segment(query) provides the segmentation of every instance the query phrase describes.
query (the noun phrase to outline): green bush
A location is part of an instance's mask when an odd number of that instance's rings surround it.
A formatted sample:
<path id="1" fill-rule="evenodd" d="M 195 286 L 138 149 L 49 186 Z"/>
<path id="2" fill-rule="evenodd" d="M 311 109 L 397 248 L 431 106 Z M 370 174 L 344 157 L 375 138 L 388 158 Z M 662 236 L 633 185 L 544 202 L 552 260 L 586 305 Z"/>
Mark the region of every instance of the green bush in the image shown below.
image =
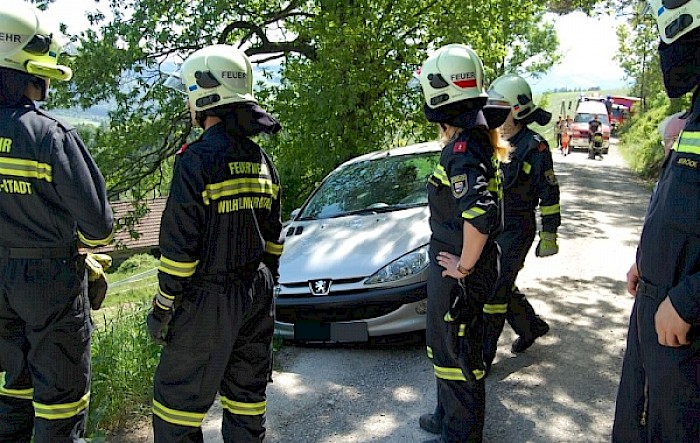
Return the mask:
<path id="1" fill-rule="evenodd" d="M 654 179 L 658 177 L 659 169 L 664 157 L 664 152 L 657 126 L 669 113 L 668 106 L 660 106 L 632 118 L 628 127 L 622 128 L 623 132 L 620 137 L 619 146 L 622 154 L 631 169 L 640 176 L 647 179 Z"/>
<path id="2" fill-rule="evenodd" d="M 130 257 L 120 264 L 118 268 L 113 273 L 115 278 L 117 275 L 122 278 L 155 268 L 159 265 L 159 260 L 153 256 L 148 254 L 138 254 Z"/>
<path id="3" fill-rule="evenodd" d="M 92 339 L 92 380 L 91 397 L 87 431 L 90 436 L 104 435 L 104 432 L 122 428 L 133 418 L 148 415 L 151 403 L 153 375 L 159 360 L 160 347 L 152 342 L 145 325 L 145 319 L 151 303 L 144 303 L 133 307 L 120 307 L 118 315 L 105 322 L 105 326 L 96 330 Z"/>

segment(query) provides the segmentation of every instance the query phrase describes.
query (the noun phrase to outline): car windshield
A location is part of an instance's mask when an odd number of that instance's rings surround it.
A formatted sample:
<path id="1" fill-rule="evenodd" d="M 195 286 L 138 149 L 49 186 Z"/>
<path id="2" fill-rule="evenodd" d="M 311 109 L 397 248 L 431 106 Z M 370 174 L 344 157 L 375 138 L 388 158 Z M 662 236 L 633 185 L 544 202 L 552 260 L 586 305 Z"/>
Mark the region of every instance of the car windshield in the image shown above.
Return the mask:
<path id="1" fill-rule="evenodd" d="M 385 157 L 347 165 L 332 172 L 313 194 L 299 215 L 299 219 L 307 220 L 339 217 L 345 215 L 384 212 L 427 205 L 426 180 L 433 172 L 439 160 L 440 152 L 426 153 Z"/>
<path id="2" fill-rule="evenodd" d="M 574 118 L 574 123 L 587 123 L 594 119 L 593 118 L 594 114 L 586 113 L 577 113 Z M 602 124 L 609 125 L 609 120 L 607 114 L 595 114 L 598 115 L 598 119 Z"/>

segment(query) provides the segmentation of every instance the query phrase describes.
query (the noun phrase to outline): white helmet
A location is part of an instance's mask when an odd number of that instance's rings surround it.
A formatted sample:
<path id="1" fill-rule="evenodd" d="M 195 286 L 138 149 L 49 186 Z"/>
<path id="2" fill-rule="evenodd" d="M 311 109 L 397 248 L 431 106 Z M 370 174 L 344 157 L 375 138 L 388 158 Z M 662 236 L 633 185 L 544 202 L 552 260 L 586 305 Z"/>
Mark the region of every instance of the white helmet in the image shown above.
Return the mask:
<path id="1" fill-rule="evenodd" d="M 20 0 L 1 0 L 0 5 L 0 67 L 7 68 L 27 73 L 41 78 L 68 81 L 72 76 L 72 71 L 69 67 L 58 64 L 58 59 L 64 42 L 57 32 L 51 32 L 40 22 L 38 9 L 25 2 Z"/>
<path id="2" fill-rule="evenodd" d="M 517 120 L 535 121 L 541 125 L 547 124 L 551 119 L 551 114 L 537 107 L 534 102 L 532 92 L 530 87 L 526 80 L 519 76 L 514 74 L 507 74 L 499 77 L 491 84 L 488 90 L 488 94 L 491 100 L 502 101 L 506 102 L 510 105 L 513 118 Z"/>
<path id="3" fill-rule="evenodd" d="M 648 0 L 648 5 L 656 21 L 661 39 L 665 44 L 670 44 L 686 34 L 700 26 L 700 0 Z"/>
<path id="4" fill-rule="evenodd" d="M 440 48 L 425 61 L 420 70 L 420 83 L 423 91 L 426 107 L 434 109 L 465 100 L 480 98 L 485 102 L 488 96 L 484 89 L 484 70 L 482 61 L 470 47 L 462 44 L 450 44 Z"/>
<path id="5" fill-rule="evenodd" d="M 239 102 L 256 102 L 253 93 L 253 84 L 252 65 L 244 52 L 230 45 L 219 44 L 206 47 L 191 54 L 185 61 L 176 77 L 180 77 L 193 109 L 198 112 L 223 105 Z"/>

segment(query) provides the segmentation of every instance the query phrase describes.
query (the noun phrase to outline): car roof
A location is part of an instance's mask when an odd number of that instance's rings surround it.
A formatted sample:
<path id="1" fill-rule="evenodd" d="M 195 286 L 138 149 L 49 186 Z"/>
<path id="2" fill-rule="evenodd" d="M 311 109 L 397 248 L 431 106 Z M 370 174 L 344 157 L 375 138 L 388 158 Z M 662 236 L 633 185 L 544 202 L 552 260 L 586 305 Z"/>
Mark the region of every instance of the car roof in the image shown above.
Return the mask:
<path id="1" fill-rule="evenodd" d="M 605 114 L 607 114 L 607 108 L 605 104 L 601 102 L 597 101 L 586 101 L 579 103 L 575 113 Z"/>
<path id="2" fill-rule="evenodd" d="M 402 147 L 396 147 L 388 149 L 376 151 L 356 157 L 340 165 L 343 167 L 348 165 L 365 161 L 369 161 L 389 157 L 435 152 L 439 152 L 443 147 L 436 141 L 425 142 Z"/>

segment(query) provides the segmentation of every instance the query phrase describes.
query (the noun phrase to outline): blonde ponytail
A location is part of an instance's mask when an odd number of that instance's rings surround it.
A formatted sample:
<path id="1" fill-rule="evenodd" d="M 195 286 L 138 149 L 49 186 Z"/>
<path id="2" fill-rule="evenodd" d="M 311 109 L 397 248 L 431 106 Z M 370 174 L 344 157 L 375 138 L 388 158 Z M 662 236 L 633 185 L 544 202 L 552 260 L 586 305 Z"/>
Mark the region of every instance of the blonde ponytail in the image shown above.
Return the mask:
<path id="1" fill-rule="evenodd" d="M 501 132 L 497 129 L 489 129 L 488 133 L 489 139 L 494 150 L 496 156 L 500 162 L 505 163 L 509 162 L 511 147 L 509 143 L 501 137 Z"/>

